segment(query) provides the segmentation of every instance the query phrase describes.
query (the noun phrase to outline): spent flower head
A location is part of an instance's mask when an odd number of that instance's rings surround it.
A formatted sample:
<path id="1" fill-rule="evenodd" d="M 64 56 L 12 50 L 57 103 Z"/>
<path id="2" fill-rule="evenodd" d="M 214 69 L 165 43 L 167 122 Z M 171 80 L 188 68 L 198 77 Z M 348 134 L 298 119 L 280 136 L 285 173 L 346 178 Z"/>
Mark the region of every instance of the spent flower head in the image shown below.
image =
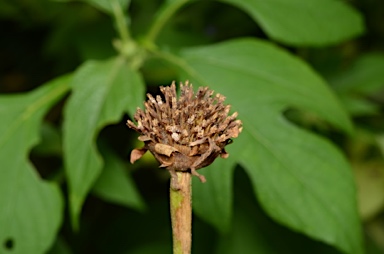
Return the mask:
<path id="1" fill-rule="evenodd" d="M 177 189 L 177 178 L 176 171 L 189 171 L 194 175 L 199 177 L 202 182 L 206 182 L 205 177 L 197 173 L 195 170 L 208 166 L 219 156 L 223 158 L 227 158 L 228 154 L 225 150 L 225 146 L 232 142 L 231 138 L 236 138 L 242 130 L 242 121 L 236 120 L 237 112 L 229 116 L 230 105 L 224 105 L 225 97 L 219 93 L 213 96 L 214 92 L 207 87 L 200 87 L 195 95 L 192 85 L 186 80 L 185 84 L 180 83 L 181 96 L 177 100 L 175 81 L 171 86 L 165 87 L 159 87 L 164 96 L 164 99 L 158 94 L 155 99 L 151 94 L 147 94 L 148 99 L 145 103 L 145 111 L 138 108 L 134 116 L 137 125 L 128 119 L 127 126 L 133 129 L 141 134 L 138 139 L 144 142 L 144 147 L 132 150 L 130 160 L 132 164 L 141 157 L 148 149 L 159 162 L 161 167 L 166 168 L 170 173 L 176 185 L 172 187 Z"/>

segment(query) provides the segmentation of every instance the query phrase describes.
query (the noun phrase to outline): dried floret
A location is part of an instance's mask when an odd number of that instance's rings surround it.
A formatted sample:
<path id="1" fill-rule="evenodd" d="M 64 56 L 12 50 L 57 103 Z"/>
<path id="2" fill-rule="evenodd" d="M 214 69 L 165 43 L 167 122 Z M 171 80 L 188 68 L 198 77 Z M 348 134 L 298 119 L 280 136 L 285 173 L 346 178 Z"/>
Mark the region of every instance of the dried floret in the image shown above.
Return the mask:
<path id="1" fill-rule="evenodd" d="M 131 163 L 135 163 L 148 149 L 160 163 L 160 167 L 164 167 L 170 172 L 175 184 L 173 188 L 178 188 L 176 171 L 188 171 L 192 174 L 199 177 L 202 182 L 206 182 L 205 177 L 196 172 L 196 170 L 208 166 L 219 156 L 223 158 L 227 158 L 228 154 L 225 150 L 225 146 L 231 142 L 231 138 L 236 138 L 242 130 L 242 121 L 236 120 L 237 112 L 229 116 L 230 106 L 224 105 L 225 97 L 219 93 L 213 96 L 214 92 L 207 87 L 200 87 L 195 95 L 192 85 L 188 81 L 184 84 L 180 83 L 181 96 L 177 101 L 175 82 L 169 87 L 159 87 L 164 96 L 164 102 L 161 96 L 156 96 L 156 100 L 152 95 L 147 94 L 148 99 L 144 104 L 146 110 L 137 109 L 134 118 L 138 124 L 136 124 L 129 120 L 127 122 L 127 126 L 140 133 L 139 139 L 145 143 L 144 147 L 139 149 L 134 149 L 131 153 Z"/>

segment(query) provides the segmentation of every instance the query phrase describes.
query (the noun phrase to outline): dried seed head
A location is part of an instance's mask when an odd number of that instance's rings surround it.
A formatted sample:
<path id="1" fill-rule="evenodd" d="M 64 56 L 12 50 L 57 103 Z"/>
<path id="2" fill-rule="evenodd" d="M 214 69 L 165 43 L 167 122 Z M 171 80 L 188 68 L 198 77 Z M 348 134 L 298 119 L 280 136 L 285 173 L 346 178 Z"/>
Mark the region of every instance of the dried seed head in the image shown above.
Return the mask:
<path id="1" fill-rule="evenodd" d="M 169 87 L 159 87 L 164 96 L 165 102 L 159 95 L 155 98 L 151 95 L 147 93 L 148 99 L 144 104 L 145 110 L 138 109 L 134 115 L 137 125 L 131 121 L 127 120 L 127 126 L 142 134 L 138 139 L 145 142 L 145 147 L 133 150 L 131 154 L 131 163 L 139 159 L 148 149 L 160 163 L 160 167 L 166 167 L 174 178 L 176 171 L 191 171 L 191 173 L 198 176 L 203 183 L 205 180 L 204 176 L 198 174 L 196 170 L 209 165 L 220 155 L 223 158 L 227 158 L 228 154 L 224 149 L 226 145 L 230 143 L 231 139 L 237 137 L 242 130 L 242 122 L 236 119 L 238 113 L 236 112 L 229 116 L 230 105 L 224 105 L 225 98 L 222 94 L 217 94 L 213 97 L 214 92 L 207 87 L 200 87 L 195 95 L 192 86 L 187 80 L 184 84 L 180 83 L 181 95 L 178 101 L 176 95 L 176 87 L 174 82 Z"/>

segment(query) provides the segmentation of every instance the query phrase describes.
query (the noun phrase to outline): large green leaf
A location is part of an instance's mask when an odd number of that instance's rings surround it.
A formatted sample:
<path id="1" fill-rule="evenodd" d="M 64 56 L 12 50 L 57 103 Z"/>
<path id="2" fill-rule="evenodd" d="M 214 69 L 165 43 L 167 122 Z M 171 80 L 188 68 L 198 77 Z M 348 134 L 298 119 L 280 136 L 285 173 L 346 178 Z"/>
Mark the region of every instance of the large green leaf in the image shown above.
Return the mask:
<path id="1" fill-rule="evenodd" d="M 276 40 L 293 45 L 325 45 L 334 44 L 361 34 L 364 30 L 363 18 L 357 11 L 343 1 L 335 0 L 271 0 L 267 1 L 263 0 L 222 0 L 236 6 L 242 9 L 253 17 L 269 36 Z"/>
<path id="2" fill-rule="evenodd" d="M 64 113 L 65 120 L 64 125 L 64 147 L 66 170 L 69 186 L 70 214 L 71 212 L 73 227 L 77 227 L 78 216 L 85 198 L 90 189 L 100 174 L 103 167 L 103 163 L 100 155 L 97 150 L 95 140 L 100 129 L 106 125 L 116 122 L 121 118 L 124 112 L 128 112 L 133 113 L 136 106 L 142 103 L 144 92 L 143 82 L 137 72 L 132 70 L 122 58 L 115 58 L 108 61 L 89 61 L 84 64 L 77 70 L 72 83 L 73 93 L 69 100 Z"/>
<path id="3" fill-rule="evenodd" d="M 232 214 L 233 185 L 232 181 L 233 175 L 233 171 L 236 165 L 236 163 L 232 155 L 227 159 L 219 158 L 212 164 L 208 167 L 199 170 L 199 173 L 205 176 L 207 180 L 204 184 L 200 182 L 198 178 L 193 178 L 193 209 L 196 214 L 210 223 L 220 230 L 221 232 L 225 232 L 229 230 L 230 222 Z M 226 150 L 231 154 L 231 150 L 230 148 Z"/>
<path id="4" fill-rule="evenodd" d="M 335 246 L 346 253 L 362 253 L 361 231 L 358 218 L 355 196 L 355 189 L 349 166 L 339 151 L 326 140 L 297 127 L 283 117 L 282 111 L 291 106 L 309 111 L 326 120 L 334 125 L 347 131 L 352 131 L 351 123 L 336 98 L 328 88 L 323 80 L 299 59 L 266 42 L 250 39 L 241 39 L 205 47 L 187 49 L 181 52 L 185 60 L 165 54 L 164 58 L 179 66 L 185 78 L 190 79 L 196 85 L 210 86 L 228 97 L 228 101 L 239 114 L 239 118 L 243 121 L 244 127 L 243 133 L 234 142 L 231 155 L 244 167 L 252 181 L 256 194 L 267 213 L 277 221 L 293 229 L 304 233 L 314 238 Z"/>
<path id="5" fill-rule="evenodd" d="M 63 200 L 58 185 L 42 180 L 31 163 L 28 159 L 29 150 L 39 142 L 39 130 L 44 116 L 53 104 L 63 97 L 69 89 L 68 85 L 70 76 L 65 76 L 56 79 L 31 92 L 17 95 L 4 95 L 0 97 L 0 215 L 0 253 L 45 253 L 54 240 L 62 219 Z"/>
<path id="6" fill-rule="evenodd" d="M 144 204 L 138 192 L 132 179 L 128 173 L 128 168 L 120 158 L 111 151 L 107 149 L 101 150 L 105 163 L 105 164 L 101 174 L 100 175 L 93 188 L 93 193 L 106 200 L 111 202 L 129 207 L 135 208 L 141 210 L 144 208 Z"/>

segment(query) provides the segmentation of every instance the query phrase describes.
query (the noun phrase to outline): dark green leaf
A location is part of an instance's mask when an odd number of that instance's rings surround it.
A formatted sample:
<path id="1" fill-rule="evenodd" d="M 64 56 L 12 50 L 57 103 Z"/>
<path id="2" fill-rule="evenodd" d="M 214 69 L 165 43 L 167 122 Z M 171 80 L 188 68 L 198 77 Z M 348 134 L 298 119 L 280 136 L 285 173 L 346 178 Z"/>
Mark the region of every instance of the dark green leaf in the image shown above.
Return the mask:
<path id="1" fill-rule="evenodd" d="M 326 45 L 338 43 L 361 34 L 364 30 L 363 18 L 357 11 L 343 1 L 333 0 L 289 0 L 291 1 L 281 0 L 268 1 L 260 0 L 222 0 L 236 6 L 242 9 L 253 17 L 269 36 L 276 40 L 293 45 Z"/>
<path id="2" fill-rule="evenodd" d="M 349 166 L 338 150 L 328 142 L 317 136 L 294 126 L 282 116 L 282 111 L 291 106 L 308 110 L 338 127 L 351 132 L 351 122 L 335 97 L 322 79 L 300 60 L 278 48 L 265 42 L 249 39 L 244 39 L 227 42 L 212 46 L 189 49 L 182 52 L 185 61 L 165 54 L 165 58 L 175 63 L 194 84 L 208 86 L 225 95 L 239 113 L 239 118 L 245 123 L 243 132 L 233 145 L 232 154 L 246 170 L 250 177 L 257 195 L 263 207 L 275 220 L 296 230 L 332 245 L 347 253 L 362 253 L 361 231 L 358 218 L 355 196 L 355 190 Z"/>
<path id="3" fill-rule="evenodd" d="M 193 208 L 195 213 L 202 218 L 210 223 L 223 232 L 228 231 L 232 214 L 233 185 L 232 181 L 233 177 L 233 172 L 235 165 L 235 161 L 232 155 L 227 159 L 219 158 L 212 164 L 208 167 L 199 170 L 199 173 L 205 176 L 208 182 L 201 183 L 198 178 L 193 178 Z M 229 147 L 228 151 L 230 154 L 231 150 Z"/>
<path id="4" fill-rule="evenodd" d="M 144 91 L 144 87 L 141 78 L 138 73 L 132 70 L 122 58 L 115 58 L 108 61 L 88 61 L 77 70 L 72 83 L 73 93 L 69 100 L 64 113 L 65 120 L 64 127 L 64 147 L 67 178 L 69 183 L 69 194 L 70 208 L 73 226 L 77 227 L 77 221 L 82 205 L 87 194 L 101 172 L 103 165 L 102 159 L 95 146 L 95 140 L 100 129 L 106 125 L 117 122 L 122 116 L 124 112 L 133 112 L 137 105 L 142 102 Z"/>
<path id="5" fill-rule="evenodd" d="M 370 101 L 366 98 L 358 96 L 355 94 L 341 93 L 340 95 L 339 93 L 339 98 L 350 115 L 355 116 L 361 116 L 376 115 L 380 114 L 380 109 L 379 105 L 375 105 L 375 103 L 371 101 Z"/>
<path id="6" fill-rule="evenodd" d="M 352 65 L 350 69 L 341 73 L 337 76 L 332 78 L 330 81 L 335 87 L 336 90 L 341 93 L 349 92 L 352 93 L 359 93 L 365 95 L 370 95 L 383 89 L 384 89 L 384 54 L 375 53 L 370 53 L 362 56 Z"/>
<path id="7" fill-rule="evenodd" d="M 167 0 L 163 2 L 163 4 L 158 9 L 156 13 L 150 29 L 147 35 L 147 40 L 150 41 L 154 41 L 158 35 L 158 33 L 162 30 L 164 25 L 174 13 L 177 10 L 191 0 Z"/>
<path id="8" fill-rule="evenodd" d="M 150 244 L 146 244 L 139 247 L 133 250 L 129 250 L 126 254 L 167 254 L 172 252 L 171 245 L 163 242 L 151 242 Z"/>
<path id="9" fill-rule="evenodd" d="M 220 254 L 231 254 L 235 253 L 248 254 L 252 254 L 256 253 L 261 254 L 269 254 L 274 252 L 268 247 L 267 242 L 261 231 L 257 227 L 255 220 L 251 217 L 247 211 L 239 211 L 234 218 L 233 226 L 228 234 L 224 235 L 220 237 L 219 242 L 217 249 L 215 253 Z"/>
<path id="10" fill-rule="evenodd" d="M 344 71 L 335 76 L 330 78 L 330 82 L 334 87 L 346 108 L 350 113 L 352 115 L 357 116 L 379 114 L 380 110 L 379 105 L 375 104 L 373 101 L 368 99 L 367 96 L 373 96 L 384 89 L 384 54 L 372 53 L 361 56 L 347 71 Z"/>
<path id="11" fill-rule="evenodd" d="M 144 204 L 137 190 L 133 181 L 128 173 L 129 169 L 117 156 L 110 151 L 105 150 L 103 153 L 104 163 L 104 167 L 100 175 L 93 188 L 93 192 L 100 197 L 108 201 L 118 204 L 126 206 L 130 208 L 131 207 L 141 210 L 144 208 Z"/>
<path id="12" fill-rule="evenodd" d="M 61 194 L 57 185 L 42 180 L 29 160 L 28 155 L 30 149 L 39 142 L 39 130 L 43 117 L 53 104 L 63 97 L 69 89 L 70 76 L 65 76 L 56 79 L 31 92 L 25 94 L 0 96 L 0 105 L 0 180 L 0 253 L 45 253 L 53 242 L 62 220 L 63 203 Z"/>
<path id="13" fill-rule="evenodd" d="M 73 253 L 68 245 L 68 243 L 63 240 L 60 236 L 56 241 L 52 248 L 51 249 L 48 253 L 49 254 L 71 254 Z"/>
<path id="14" fill-rule="evenodd" d="M 58 156 L 62 154 L 62 146 L 61 137 L 59 132 L 52 124 L 48 123 L 43 123 L 40 129 L 41 137 L 41 142 L 35 147 L 34 148 L 33 152 L 35 152 L 39 154 L 40 155 L 56 155 Z"/>

